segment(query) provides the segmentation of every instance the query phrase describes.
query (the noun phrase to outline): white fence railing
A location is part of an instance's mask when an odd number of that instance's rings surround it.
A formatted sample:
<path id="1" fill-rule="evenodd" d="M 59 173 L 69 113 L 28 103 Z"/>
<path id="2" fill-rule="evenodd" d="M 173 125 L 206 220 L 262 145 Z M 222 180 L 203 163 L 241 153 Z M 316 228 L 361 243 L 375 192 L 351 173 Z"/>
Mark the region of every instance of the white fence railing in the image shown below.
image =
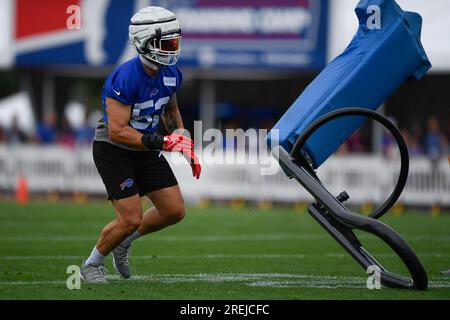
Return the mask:
<path id="1" fill-rule="evenodd" d="M 32 146 L 9 147 L 0 145 L 0 190 L 15 190 L 19 175 L 26 176 L 30 192 L 46 192 L 50 191 L 67 192 L 84 192 L 92 194 L 105 194 L 105 189 L 95 167 L 90 148 L 68 149 L 54 146 L 50 147 Z M 170 161 L 187 201 L 194 202 L 203 198 L 222 200 L 240 198 L 252 201 L 264 201 L 295 202 L 312 200 L 311 196 L 295 181 L 287 179 L 281 169 L 274 175 L 262 175 L 260 164 L 214 164 L 206 165 L 208 159 L 203 159 L 203 172 L 200 180 L 195 180 L 187 163 L 178 161 Z M 331 157 L 319 170 L 318 175 L 329 189 L 336 194 L 344 190 L 348 192 L 352 203 L 379 203 L 385 200 L 391 191 L 399 173 L 399 161 L 375 156 L 352 155 L 344 157 Z M 435 164 L 425 158 L 412 158 L 410 164 L 410 170 L 407 187 L 401 197 L 402 202 L 409 205 L 429 205 L 433 204 L 450 205 L 450 168 L 446 158 Z"/>

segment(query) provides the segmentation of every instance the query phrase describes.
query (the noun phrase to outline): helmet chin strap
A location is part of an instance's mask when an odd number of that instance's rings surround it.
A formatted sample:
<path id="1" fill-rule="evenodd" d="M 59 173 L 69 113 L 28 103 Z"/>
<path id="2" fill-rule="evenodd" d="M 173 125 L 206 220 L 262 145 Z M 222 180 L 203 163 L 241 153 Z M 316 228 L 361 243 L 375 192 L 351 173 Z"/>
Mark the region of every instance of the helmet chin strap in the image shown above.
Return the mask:
<path id="1" fill-rule="evenodd" d="M 159 69 L 159 67 L 147 59 L 141 54 L 139 56 L 142 63 L 151 69 L 155 71 L 158 71 Z"/>

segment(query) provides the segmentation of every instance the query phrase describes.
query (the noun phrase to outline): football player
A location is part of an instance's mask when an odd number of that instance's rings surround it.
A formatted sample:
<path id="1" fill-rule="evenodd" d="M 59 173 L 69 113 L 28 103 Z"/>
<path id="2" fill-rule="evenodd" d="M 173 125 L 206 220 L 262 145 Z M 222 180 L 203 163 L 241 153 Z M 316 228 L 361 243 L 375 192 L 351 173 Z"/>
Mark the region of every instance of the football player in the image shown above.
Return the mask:
<path id="1" fill-rule="evenodd" d="M 89 257 L 82 262 L 81 275 L 87 283 L 108 283 L 105 275 L 104 258 L 112 251 L 114 267 L 121 277 L 129 278 L 131 274 L 129 263 L 130 248 L 133 241 L 147 234 L 152 233 L 179 222 L 185 215 L 183 200 L 177 181 L 166 159 L 160 151 L 181 152 L 191 165 L 194 177 L 199 179 L 201 168 L 198 159 L 194 153 L 194 144 L 184 131 L 178 131 L 184 128 L 177 101 L 176 93 L 180 88 L 182 80 L 182 73 L 175 65 L 180 54 L 181 31 L 179 22 L 174 13 L 161 7 L 150 6 L 141 10 L 132 17 L 129 32 L 130 41 L 136 48 L 138 56 L 118 67 L 106 80 L 103 88 L 102 99 L 104 115 L 96 130 L 93 146 L 94 161 L 105 186 L 115 211 L 116 218 L 104 227 L 98 240 Z M 155 206 L 143 213 L 140 200 L 141 196 L 147 196 Z M 160 121 L 170 134 L 163 136 L 156 131 Z"/>

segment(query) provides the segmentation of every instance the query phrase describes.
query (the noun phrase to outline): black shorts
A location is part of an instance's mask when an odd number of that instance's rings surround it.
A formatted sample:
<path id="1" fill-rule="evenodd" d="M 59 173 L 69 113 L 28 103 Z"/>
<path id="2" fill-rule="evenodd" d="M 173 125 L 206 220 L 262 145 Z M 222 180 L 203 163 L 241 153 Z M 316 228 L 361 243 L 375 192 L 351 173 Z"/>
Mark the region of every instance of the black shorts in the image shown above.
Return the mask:
<path id="1" fill-rule="evenodd" d="M 177 185 L 179 185 L 174 175 L 172 170 L 164 156 L 158 151 L 133 151 L 124 149 L 106 142 L 94 141 L 93 146 L 93 155 L 96 166 L 106 188 L 109 200 L 118 200 L 133 196 L 137 194 L 143 196 L 150 192 Z"/>

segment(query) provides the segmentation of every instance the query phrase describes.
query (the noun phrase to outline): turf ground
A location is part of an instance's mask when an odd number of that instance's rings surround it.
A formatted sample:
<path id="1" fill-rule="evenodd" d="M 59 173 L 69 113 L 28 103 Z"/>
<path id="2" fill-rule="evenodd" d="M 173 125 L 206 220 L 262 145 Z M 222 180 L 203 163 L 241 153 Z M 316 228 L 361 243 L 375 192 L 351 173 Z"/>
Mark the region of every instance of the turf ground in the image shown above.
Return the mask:
<path id="1" fill-rule="evenodd" d="M 66 267 L 78 264 L 91 251 L 99 231 L 113 216 L 109 203 L 93 203 L 80 205 L 69 203 L 50 204 L 46 203 L 33 203 L 22 207 L 3 201 L 0 205 L 0 299 L 450 299 L 450 277 L 440 275 L 440 271 L 450 269 L 450 215 L 446 214 L 439 217 L 410 212 L 400 217 L 392 216 L 383 219 L 401 234 L 417 252 L 429 273 L 431 287 L 425 292 L 392 289 L 369 290 L 365 287 L 367 275 L 307 213 L 286 209 L 275 209 L 265 211 L 249 208 L 238 210 L 226 208 L 189 209 L 186 219 L 180 224 L 135 242 L 131 260 L 134 276 L 128 280 L 117 279 L 109 257 L 106 264 L 110 272 L 111 284 L 104 286 L 82 284 L 81 290 L 68 290 L 66 286 Z M 404 272 L 398 260 L 386 247 L 369 236 L 363 235 L 362 239 L 381 262 L 393 271 Z"/>

